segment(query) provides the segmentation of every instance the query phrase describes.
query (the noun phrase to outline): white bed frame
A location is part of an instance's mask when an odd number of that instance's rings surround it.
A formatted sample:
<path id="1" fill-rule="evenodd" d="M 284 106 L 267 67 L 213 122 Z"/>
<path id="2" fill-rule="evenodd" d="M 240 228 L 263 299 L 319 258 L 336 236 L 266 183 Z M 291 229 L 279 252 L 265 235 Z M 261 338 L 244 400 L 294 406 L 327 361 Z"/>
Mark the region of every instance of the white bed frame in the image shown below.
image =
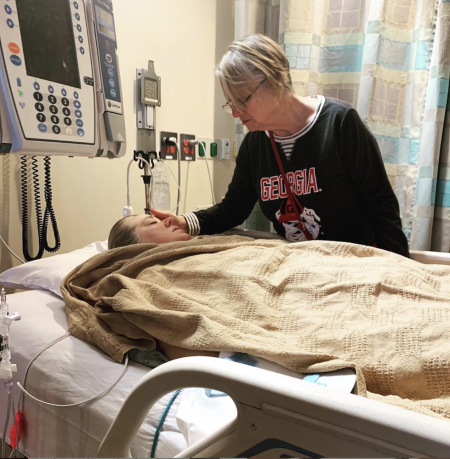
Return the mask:
<path id="1" fill-rule="evenodd" d="M 175 457 L 327 457 L 450 457 L 450 423 L 445 421 L 399 408 L 383 403 L 323 387 L 287 376 L 225 360 L 208 357 L 189 357 L 166 363 L 152 371 L 141 380 L 129 395 L 99 448 L 99 457 L 131 457 L 130 446 L 133 439 L 150 408 L 165 394 L 182 387 L 206 387 L 227 393 L 236 404 L 238 415 L 236 419 L 217 432 L 180 453 Z"/>
<path id="2" fill-rule="evenodd" d="M 205 387 L 225 392 L 232 398 L 237 407 L 238 417 L 216 433 L 191 446 L 176 457 L 396 457 L 450 457 L 450 422 L 402 409 L 380 402 L 322 387 L 283 375 L 225 360 L 205 357 L 191 357 L 167 363 L 151 372 L 141 380 L 129 395 L 99 448 L 99 457 L 130 457 L 130 445 L 143 420 L 152 406 L 164 395 L 177 389 L 191 387 Z M 450 254 L 430 252 L 411 251 L 411 257 L 417 261 L 428 264 L 450 264 Z M 269 238 L 267 233 L 239 230 L 236 234 L 242 234 L 257 238 Z"/>

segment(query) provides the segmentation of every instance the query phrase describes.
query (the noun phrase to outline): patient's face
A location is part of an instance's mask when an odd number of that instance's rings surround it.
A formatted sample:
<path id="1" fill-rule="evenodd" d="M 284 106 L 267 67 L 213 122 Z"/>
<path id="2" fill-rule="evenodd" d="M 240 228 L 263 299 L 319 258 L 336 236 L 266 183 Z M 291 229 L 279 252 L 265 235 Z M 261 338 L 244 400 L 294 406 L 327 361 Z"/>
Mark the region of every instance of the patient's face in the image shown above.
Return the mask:
<path id="1" fill-rule="evenodd" d="M 139 239 L 140 243 L 162 243 L 178 241 L 185 241 L 191 239 L 191 237 L 177 226 L 172 225 L 169 220 L 162 221 L 151 215 L 142 214 L 136 216 L 137 222 L 135 231 Z"/>

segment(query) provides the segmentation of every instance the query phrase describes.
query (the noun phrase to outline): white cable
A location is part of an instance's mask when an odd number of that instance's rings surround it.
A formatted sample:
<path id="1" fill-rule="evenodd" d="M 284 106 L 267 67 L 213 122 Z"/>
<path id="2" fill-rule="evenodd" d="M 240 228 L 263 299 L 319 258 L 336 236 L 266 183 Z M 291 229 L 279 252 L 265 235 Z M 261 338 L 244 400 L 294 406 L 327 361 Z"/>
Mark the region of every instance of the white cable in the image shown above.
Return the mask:
<path id="1" fill-rule="evenodd" d="M 212 180 L 209 167 L 205 148 L 202 142 L 199 142 L 199 147 L 201 146 L 203 150 L 204 154 L 205 161 L 208 173 L 210 185 L 211 193 L 214 206 L 215 204 L 216 206 L 216 202 L 213 187 Z"/>
<path id="2" fill-rule="evenodd" d="M 47 402 L 41 400 L 35 397 L 25 390 L 25 388 L 17 381 L 17 385 L 22 392 L 21 397 L 23 393 L 25 395 L 31 398 L 37 402 L 47 406 L 60 407 L 73 407 L 81 405 L 95 400 L 102 397 L 107 394 L 110 390 L 114 388 L 122 378 L 127 370 L 128 364 L 128 355 L 126 355 L 125 360 L 124 369 L 116 381 L 106 389 L 100 393 L 91 398 L 87 400 L 71 404 L 63 405 L 58 404 L 54 404 Z M 32 363 L 46 350 L 55 344 L 71 335 L 68 331 L 66 334 L 58 338 L 49 344 L 40 351 L 30 362 L 27 367 L 25 374 L 24 381 L 24 385 L 26 384 L 26 380 L 29 369 Z M 16 443 L 18 447 L 18 442 L 16 442 Z"/>
<path id="3" fill-rule="evenodd" d="M 127 206 L 131 207 L 130 190 L 130 169 L 131 165 L 134 161 L 134 159 L 132 159 L 129 163 L 127 169 Z"/>
<path id="4" fill-rule="evenodd" d="M 23 260 L 12 251 L 12 250 L 7 244 L 1 236 L 0 235 L 0 239 L 11 254 L 18 260 L 22 263 L 24 264 L 27 263 Z"/>
<path id="5" fill-rule="evenodd" d="M 176 208 L 176 215 L 178 216 L 179 212 L 179 208 L 181 197 L 181 156 L 180 158 L 181 153 L 178 144 L 175 139 L 171 138 L 169 139 L 176 145 L 177 151 L 177 155 L 178 175 L 178 181 L 177 179 L 178 187 L 177 203 Z"/>

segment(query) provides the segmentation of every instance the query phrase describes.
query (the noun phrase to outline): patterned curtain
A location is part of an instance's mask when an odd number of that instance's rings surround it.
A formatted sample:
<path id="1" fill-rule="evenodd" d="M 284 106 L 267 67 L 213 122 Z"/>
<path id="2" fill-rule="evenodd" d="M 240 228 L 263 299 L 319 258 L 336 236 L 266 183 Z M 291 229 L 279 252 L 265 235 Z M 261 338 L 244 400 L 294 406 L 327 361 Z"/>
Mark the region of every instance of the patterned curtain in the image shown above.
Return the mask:
<path id="1" fill-rule="evenodd" d="M 236 0 L 236 29 L 240 34 L 253 32 L 250 25 L 268 23 L 275 25 L 269 32 L 265 27 L 264 32 L 275 38 L 277 23 L 273 16 L 273 8 L 279 8 L 278 41 L 284 48 L 290 62 L 292 76 L 296 92 L 301 95 L 321 94 L 345 100 L 354 106 L 378 140 L 388 174 L 400 204 L 403 227 L 412 249 L 450 252 L 450 145 L 447 113 L 450 66 L 450 0 L 280 0 L 279 5 L 268 1 Z M 259 20 L 255 19 L 256 4 L 259 6 Z M 260 20 L 264 5 L 265 21 Z"/>

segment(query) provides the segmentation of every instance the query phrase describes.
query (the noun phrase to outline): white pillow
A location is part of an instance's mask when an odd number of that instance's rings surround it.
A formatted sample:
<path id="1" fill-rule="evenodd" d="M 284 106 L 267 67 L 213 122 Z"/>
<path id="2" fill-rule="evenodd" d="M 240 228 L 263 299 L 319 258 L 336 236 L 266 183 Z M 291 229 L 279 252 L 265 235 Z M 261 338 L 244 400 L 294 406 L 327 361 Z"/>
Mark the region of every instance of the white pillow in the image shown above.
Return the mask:
<path id="1" fill-rule="evenodd" d="M 6 288 L 31 289 L 48 290 L 61 297 L 60 285 L 65 276 L 76 267 L 95 255 L 107 250 L 107 241 L 98 241 L 90 244 L 83 248 L 75 250 L 66 254 L 56 255 L 38 260 L 32 261 L 10 269 L 0 274 L 0 285 Z"/>

